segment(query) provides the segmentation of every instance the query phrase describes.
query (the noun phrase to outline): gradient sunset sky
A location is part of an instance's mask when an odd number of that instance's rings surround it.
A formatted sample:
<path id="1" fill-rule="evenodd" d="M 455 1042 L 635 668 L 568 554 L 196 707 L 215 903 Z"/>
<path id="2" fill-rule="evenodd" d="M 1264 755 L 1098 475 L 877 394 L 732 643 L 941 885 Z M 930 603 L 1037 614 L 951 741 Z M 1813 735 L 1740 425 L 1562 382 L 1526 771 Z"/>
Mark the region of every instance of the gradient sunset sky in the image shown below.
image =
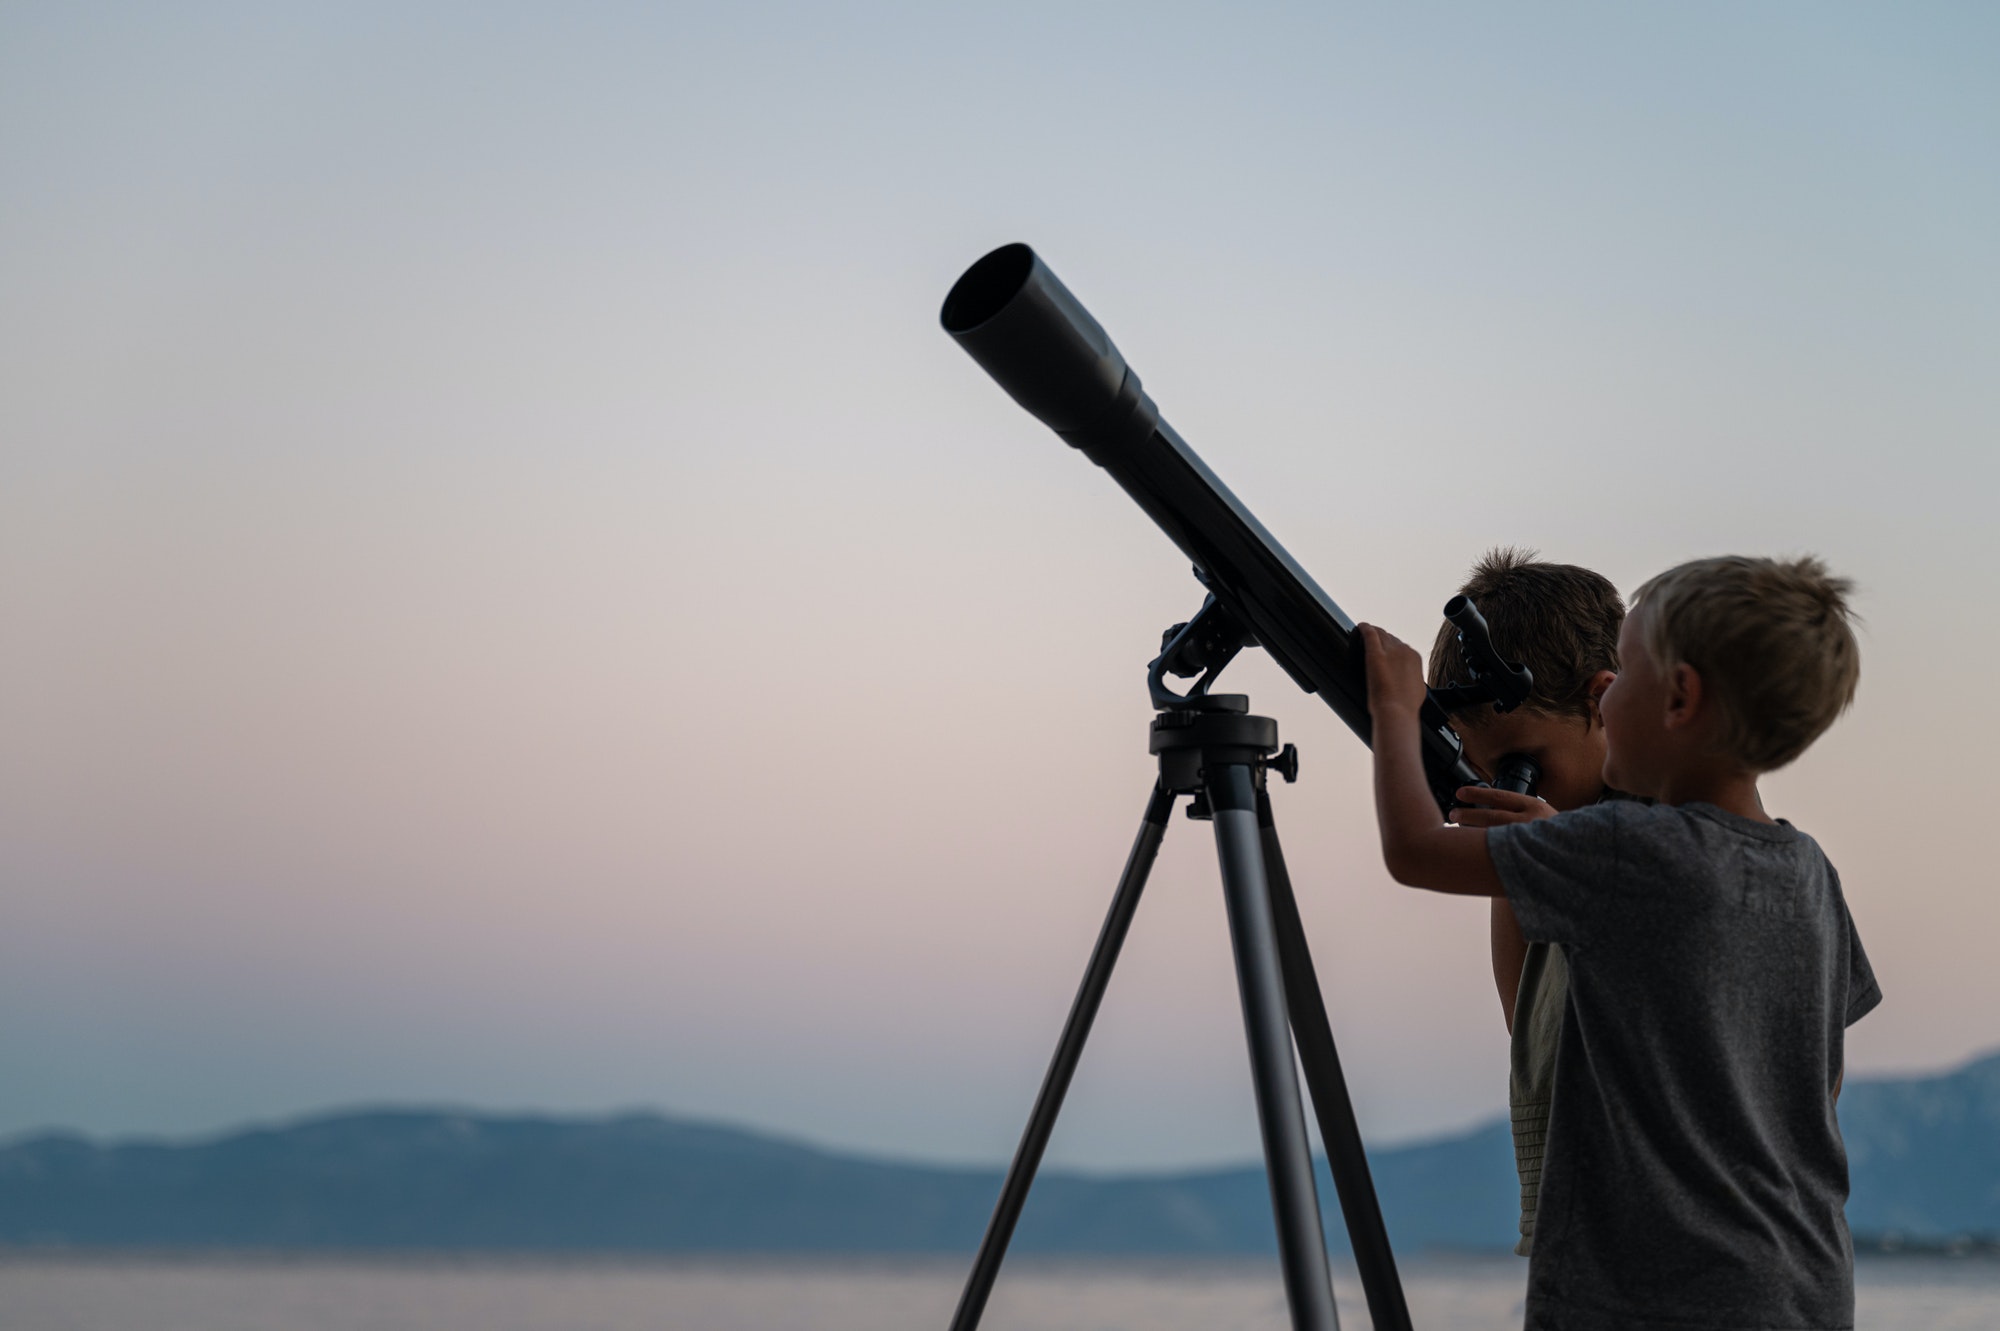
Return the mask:
<path id="1" fill-rule="evenodd" d="M 1350 614 L 1422 639 L 1472 559 L 1497 542 L 1600 568 L 1623 588 L 1690 556 L 1815 551 L 1860 583 L 1865 675 L 1855 712 L 1766 794 L 1836 862 L 1887 999 L 1849 1038 L 1850 1075 L 1937 1068 L 2000 1045 L 2000 890 L 1985 790 L 2000 523 L 2000 10 L 1980 5 L 675 5 L 12 3 L 0 8 L 0 1127 L 181 1134 L 363 1102 L 698 1113 L 879 1153 L 991 1163 L 1011 1150 L 1149 790 L 1143 663 L 1201 597 L 1180 556 L 1113 484 L 1012 404 L 936 327 L 956 274 L 997 243 L 1028 240 L 1100 318 L 1179 430 Z M 1486 971 L 1484 905 L 1395 889 L 1378 865 L 1363 748 L 1264 658 L 1229 671 L 1304 755 L 1277 809 L 1364 1129 L 1382 1143 L 1455 1128 L 1505 1109 L 1505 1038 Z M 1245 1159 L 1258 1147 L 1209 835 L 1177 821 L 1051 1156 L 1096 1169 Z"/>

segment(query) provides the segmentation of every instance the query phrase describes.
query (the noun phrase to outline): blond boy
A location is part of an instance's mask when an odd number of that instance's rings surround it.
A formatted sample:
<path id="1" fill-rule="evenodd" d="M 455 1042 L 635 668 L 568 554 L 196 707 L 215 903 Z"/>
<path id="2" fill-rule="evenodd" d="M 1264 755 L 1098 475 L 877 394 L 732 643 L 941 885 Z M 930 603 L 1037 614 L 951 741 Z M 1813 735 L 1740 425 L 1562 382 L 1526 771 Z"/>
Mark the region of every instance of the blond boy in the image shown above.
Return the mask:
<path id="1" fill-rule="evenodd" d="M 1845 1029 L 1881 997 L 1830 865 L 1811 838 L 1763 812 L 1757 778 L 1799 757 L 1852 701 L 1860 665 L 1842 581 L 1816 561 L 1723 557 L 1679 566 L 1641 586 L 1619 636 L 1620 674 L 1601 697 L 1606 783 L 1657 802 L 1615 801 L 1489 829 L 1441 825 L 1424 780 L 1416 725 L 1425 687 L 1416 652 L 1379 630 L 1364 627 L 1375 732 L 1376 797 L 1385 861 L 1399 883 L 1509 899 L 1526 939 L 1563 945 L 1570 972 L 1527 1303 L 1528 1329 L 1851 1328 L 1853 1319 L 1852 1250 L 1844 1216 L 1848 1174 L 1835 1114 Z"/>

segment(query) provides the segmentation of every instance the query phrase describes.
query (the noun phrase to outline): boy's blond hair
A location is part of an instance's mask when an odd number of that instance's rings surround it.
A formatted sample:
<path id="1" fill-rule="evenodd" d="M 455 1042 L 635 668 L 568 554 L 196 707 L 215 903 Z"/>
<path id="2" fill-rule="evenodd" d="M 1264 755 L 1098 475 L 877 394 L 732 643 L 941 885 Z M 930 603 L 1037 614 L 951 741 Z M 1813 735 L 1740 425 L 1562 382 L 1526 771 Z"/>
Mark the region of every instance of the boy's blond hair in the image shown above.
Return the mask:
<path id="1" fill-rule="evenodd" d="M 1736 555 L 1687 562 L 1652 578 L 1632 595 L 1632 611 L 1646 648 L 1662 672 L 1682 662 L 1692 667 L 1719 705 L 1721 721 L 1718 743 L 1721 751 L 1758 773 L 1781 768 L 1802 754 L 1854 700 L 1859 675 L 1859 651 L 1847 603 L 1852 581 L 1832 575 L 1822 561 L 1810 555 L 1787 561 Z"/>

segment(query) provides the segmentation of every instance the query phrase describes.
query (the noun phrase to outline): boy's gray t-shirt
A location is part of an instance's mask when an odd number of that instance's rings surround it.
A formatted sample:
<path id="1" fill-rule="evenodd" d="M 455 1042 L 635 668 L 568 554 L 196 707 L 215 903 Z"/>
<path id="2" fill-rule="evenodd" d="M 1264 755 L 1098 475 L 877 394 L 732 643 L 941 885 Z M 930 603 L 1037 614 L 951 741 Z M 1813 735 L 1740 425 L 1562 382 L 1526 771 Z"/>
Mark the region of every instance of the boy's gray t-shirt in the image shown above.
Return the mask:
<path id="1" fill-rule="evenodd" d="M 1843 1214 L 1849 1180 L 1831 1094 L 1842 1070 L 1843 1029 L 1879 1002 L 1879 991 L 1842 897 L 1837 875 L 1811 838 L 1785 824 L 1760 823 L 1704 804 L 1664 806 L 1611 802 L 1488 832 L 1488 849 L 1528 941 L 1562 944 L 1570 972 L 1529 1280 L 1527 1328 L 1848 1328 L 1853 1320 L 1852 1249 Z"/>

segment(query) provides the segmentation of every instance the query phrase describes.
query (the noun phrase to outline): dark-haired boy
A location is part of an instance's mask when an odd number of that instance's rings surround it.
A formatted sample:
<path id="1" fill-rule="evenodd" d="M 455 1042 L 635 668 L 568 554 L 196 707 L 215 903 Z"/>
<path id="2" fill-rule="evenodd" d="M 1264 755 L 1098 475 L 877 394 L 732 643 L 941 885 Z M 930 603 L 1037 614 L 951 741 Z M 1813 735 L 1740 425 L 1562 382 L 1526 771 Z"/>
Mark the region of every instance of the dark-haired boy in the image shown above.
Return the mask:
<path id="1" fill-rule="evenodd" d="M 1527 1331 L 1746 1331 L 1750 1328 L 1841 1329 L 1853 1327 L 1853 1253 L 1844 1215 L 1848 1175 L 1834 1104 L 1842 1077 L 1844 1029 L 1881 1000 L 1833 869 L 1813 839 L 1764 812 L 1757 778 L 1794 760 L 1852 703 L 1860 667 L 1842 580 L 1813 558 L 1781 561 L 1730 556 L 1680 565 L 1639 588 L 1619 641 L 1620 674 L 1598 701 L 1606 739 L 1605 781 L 1656 802 L 1615 801 L 1487 831 L 1441 825 L 1423 772 L 1417 713 L 1427 694 L 1415 651 L 1365 625 L 1377 803 L 1385 861 L 1397 881 L 1445 892 L 1508 897 L 1528 939 L 1564 943 L 1571 973 L 1527 1307 Z"/>
<path id="2" fill-rule="evenodd" d="M 1485 807 L 1455 811 L 1455 820 L 1467 826 L 1494 826 L 1594 804 L 1607 794 L 1602 774 L 1606 748 L 1597 702 L 1615 677 L 1617 640 L 1626 611 L 1615 586 L 1596 572 L 1577 566 L 1540 561 L 1533 551 L 1497 547 L 1477 562 L 1459 591 L 1479 605 L 1500 655 L 1529 667 L 1535 688 L 1521 706 L 1503 715 L 1486 704 L 1462 710 L 1451 717 L 1469 762 L 1490 781 L 1504 757 L 1522 753 L 1539 767 L 1538 803 L 1493 791 L 1467 791 L 1466 800 Z M 1518 1254 L 1531 1253 L 1568 972 L 1559 945 L 1525 942 L 1509 901 L 1497 896 L 1491 903 L 1491 965 L 1509 1037 L 1509 1103 L 1520 1196 Z M 1438 688 L 1469 677 L 1454 628 L 1443 624 L 1429 656 L 1428 682 Z"/>

